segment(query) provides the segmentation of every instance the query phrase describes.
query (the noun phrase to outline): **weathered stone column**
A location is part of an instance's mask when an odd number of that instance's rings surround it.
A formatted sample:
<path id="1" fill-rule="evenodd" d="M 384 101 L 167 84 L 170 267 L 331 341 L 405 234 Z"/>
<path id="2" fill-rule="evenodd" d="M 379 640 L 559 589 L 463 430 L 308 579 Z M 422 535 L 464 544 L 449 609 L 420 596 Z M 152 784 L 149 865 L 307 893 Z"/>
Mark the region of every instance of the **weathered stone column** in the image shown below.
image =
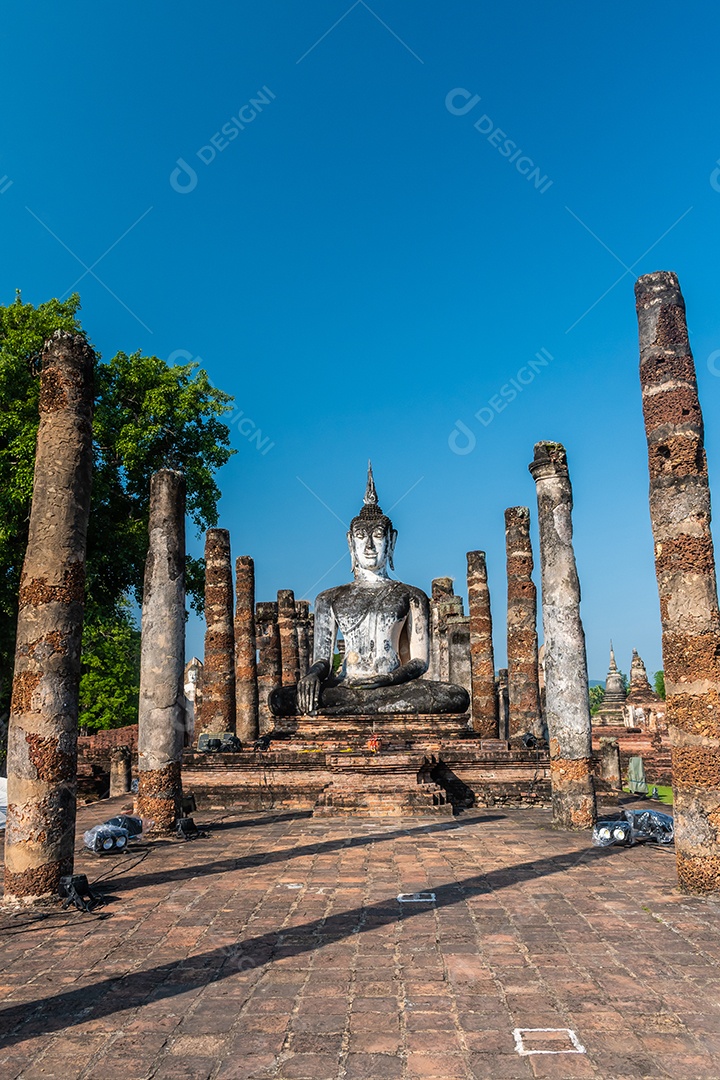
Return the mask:
<path id="1" fill-rule="evenodd" d="M 498 724 L 499 730 L 499 738 L 509 740 L 510 736 L 510 720 L 509 703 L 508 680 L 508 669 L 499 669 L 496 686 L 499 720 Z"/>
<path id="2" fill-rule="evenodd" d="M 538 672 L 537 595 L 532 577 L 533 557 L 530 536 L 530 508 L 520 506 L 506 509 L 505 516 L 508 603 L 507 612 L 508 698 L 509 708 L 509 738 L 515 738 L 529 731 L 539 737 L 542 733 Z"/>
<path id="3" fill-rule="evenodd" d="M 720 892 L 720 624 L 714 556 L 710 527 L 711 513 L 702 414 L 698 398 L 695 369 L 687 332 L 684 302 L 675 273 L 659 272 L 640 277 L 635 285 L 640 339 L 640 372 L 650 474 L 650 509 L 655 548 L 655 563 L 660 603 L 667 717 L 672 748 L 675 832 L 678 878 L 682 889 L 707 894 Z"/>
<path id="4" fill-rule="evenodd" d="M 430 603 L 430 660 L 428 670 L 424 677 L 431 680 L 446 682 L 454 681 L 450 673 L 451 662 L 450 621 L 453 617 L 463 617 L 463 606 L 462 597 L 454 595 L 453 579 L 449 577 L 432 579 Z"/>
<path id="5" fill-rule="evenodd" d="M 295 685 L 299 679 L 299 655 L 296 610 L 293 590 L 279 590 L 278 595 L 278 626 L 280 638 L 282 671 L 282 685 Z"/>
<path id="6" fill-rule="evenodd" d="M 75 832 L 78 698 L 84 602 L 86 541 L 92 469 L 93 352 L 81 336 L 57 331 L 43 348 L 38 431 L 28 540 L 20 584 L 15 662 L 8 739 L 8 808 L 5 853 L 5 901 L 36 902 L 57 895 L 60 876 L 72 873 Z"/>
<path id="7" fill-rule="evenodd" d="M 110 756 L 109 787 L 109 798 L 130 792 L 131 788 L 131 752 L 129 746 L 123 745 L 112 750 Z"/>
<path id="8" fill-rule="evenodd" d="M 613 790 L 622 791 L 621 763 L 618 739 L 605 737 L 601 737 L 599 742 L 601 775 L 602 779 L 607 782 Z"/>
<path id="9" fill-rule="evenodd" d="M 453 596 L 453 580 L 449 577 L 432 579 L 429 609 L 430 613 L 430 635 L 429 666 L 425 677 L 435 681 L 449 681 L 449 660 L 444 613 L 444 605 L 449 597 Z"/>
<path id="10" fill-rule="evenodd" d="M 261 732 L 266 732 L 274 728 L 274 719 L 268 704 L 268 699 L 271 692 L 282 685 L 282 672 L 280 639 L 278 625 L 278 605 L 274 602 L 257 603 L 255 613 L 258 656 L 257 671 L 259 710 L 259 727 Z"/>
<path id="11" fill-rule="evenodd" d="M 184 737 L 185 565 L 185 476 L 174 470 L 162 469 L 152 475 L 150 485 L 149 545 L 145 569 L 142 622 L 138 747 L 139 786 L 137 804 L 138 815 L 154 820 L 157 831 L 171 830 L 179 814 L 182 795 L 181 764 Z"/>
<path id="12" fill-rule="evenodd" d="M 203 697 L 200 718 L 195 727 L 195 742 L 202 733 L 215 734 L 223 732 L 234 732 L 236 723 L 235 656 L 233 618 L 233 591 L 229 532 L 224 529 L 207 529 L 205 549 L 205 615 L 206 625 L 203 676 Z"/>
<path id="13" fill-rule="evenodd" d="M 299 600 L 296 605 L 298 644 L 299 666 L 300 677 L 304 676 L 307 672 L 309 668 L 312 654 L 310 649 L 309 632 L 310 615 L 309 610 L 309 601 Z"/>
<path id="14" fill-rule="evenodd" d="M 596 804 L 591 768 L 591 730 L 585 638 L 580 615 L 580 588 L 572 540 L 572 492 L 564 446 L 558 443 L 541 442 L 535 445 L 534 460 L 529 467 L 537 488 L 543 614 L 546 711 L 545 717 L 549 731 L 553 821 L 555 827 L 571 829 L 590 828 L 596 819 Z"/>
<path id="15" fill-rule="evenodd" d="M 249 556 L 241 556 L 236 561 L 236 585 L 235 644 L 236 733 L 242 743 L 252 742 L 257 739 L 259 732 L 258 703 L 258 686 L 256 652 L 255 605 L 255 580 L 253 559 Z"/>
<path id="16" fill-rule="evenodd" d="M 463 686 L 470 696 L 472 687 L 471 668 L 469 617 L 463 614 L 447 614 L 446 619 L 446 634 L 448 643 L 449 661 L 449 681 L 457 685 Z"/>
<path id="17" fill-rule="evenodd" d="M 475 732 L 485 738 L 498 738 L 498 711 L 495 684 L 494 655 L 492 636 L 492 622 L 485 552 L 475 551 L 467 553 L 469 607 L 472 695 L 471 693 L 472 726 Z"/>

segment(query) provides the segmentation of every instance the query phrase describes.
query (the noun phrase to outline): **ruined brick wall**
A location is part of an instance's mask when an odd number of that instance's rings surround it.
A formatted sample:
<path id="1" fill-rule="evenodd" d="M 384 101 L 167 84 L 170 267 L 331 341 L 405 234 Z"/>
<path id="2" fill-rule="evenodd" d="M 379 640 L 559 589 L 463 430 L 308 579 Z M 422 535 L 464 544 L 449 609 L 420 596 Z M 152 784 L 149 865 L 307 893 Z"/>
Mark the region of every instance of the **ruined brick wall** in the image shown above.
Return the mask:
<path id="1" fill-rule="evenodd" d="M 129 747 L 135 760 L 137 756 L 138 740 L 138 724 L 125 727 L 100 731 L 87 736 L 79 736 L 78 741 L 78 757 L 86 762 L 109 763 L 111 753 L 115 748 L 125 745 Z"/>

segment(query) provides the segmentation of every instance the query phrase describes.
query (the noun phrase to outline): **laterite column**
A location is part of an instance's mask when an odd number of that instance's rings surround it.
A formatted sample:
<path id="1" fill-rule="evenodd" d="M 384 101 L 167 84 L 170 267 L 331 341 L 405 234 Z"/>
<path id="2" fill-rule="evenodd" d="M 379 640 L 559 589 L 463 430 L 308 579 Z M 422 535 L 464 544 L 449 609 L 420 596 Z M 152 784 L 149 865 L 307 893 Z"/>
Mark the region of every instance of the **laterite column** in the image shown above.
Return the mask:
<path id="1" fill-rule="evenodd" d="M 273 729 L 274 719 L 268 704 L 268 699 L 271 692 L 282 685 L 282 672 L 280 638 L 278 626 L 278 605 L 274 602 L 261 602 L 256 605 L 255 615 L 258 656 L 257 671 L 259 711 L 259 727 L 261 734 Z"/>
<path id="2" fill-rule="evenodd" d="M 679 884 L 684 890 L 704 894 L 720 893 L 720 622 L 713 545 L 710 529 L 711 511 L 702 415 L 698 398 L 695 368 L 687 333 L 685 305 L 675 273 L 659 272 L 640 277 L 635 285 L 640 341 L 640 373 L 650 476 L 650 511 L 655 547 L 655 564 L 660 603 L 667 714 L 672 751 L 676 859 Z"/>
<path id="3" fill-rule="evenodd" d="M 181 767 L 185 725 L 184 673 L 185 656 L 185 476 L 174 470 L 162 469 L 152 475 L 150 486 L 149 547 L 145 569 L 142 623 L 138 748 L 139 789 L 136 807 L 140 816 L 153 819 L 156 831 L 172 830 L 179 814 L 182 794 Z"/>
<path id="4" fill-rule="evenodd" d="M 585 638 L 580 615 L 580 588 L 572 540 L 572 492 L 564 447 L 559 443 L 541 442 L 535 445 L 534 459 L 529 467 L 537 488 L 543 614 L 546 709 L 546 720 L 549 731 L 553 821 L 555 827 L 569 829 L 591 828 L 596 818 L 596 804 L 591 768 L 591 730 Z"/>
<path id="5" fill-rule="evenodd" d="M 235 731 L 236 718 L 235 679 L 235 656 L 233 614 L 233 591 L 229 532 L 224 529 L 207 529 L 205 549 L 205 614 L 206 626 L 203 667 L 203 700 L 199 722 L 195 730 L 195 740 L 201 733 L 216 734 Z"/>
<path id="6" fill-rule="evenodd" d="M 282 685 L 295 685 L 299 680 L 299 656 L 296 607 L 293 590 L 280 590 L 277 595 L 278 613 L 278 626 L 280 639 L 282 670 Z"/>
<path id="7" fill-rule="evenodd" d="M 508 690 L 510 738 L 517 737 L 527 732 L 542 735 L 538 675 L 537 596 L 532 576 L 533 558 L 530 536 L 530 508 L 520 506 L 506 509 L 505 518 L 508 599 L 507 619 Z"/>
<path id="8" fill-rule="evenodd" d="M 241 556 L 236 561 L 236 610 L 234 627 L 235 651 L 236 733 L 242 743 L 252 742 L 257 739 L 259 733 L 258 710 L 258 684 L 256 660 L 255 593 L 254 561 L 250 556 Z"/>
<path id="9" fill-rule="evenodd" d="M 492 633 L 492 623 L 485 551 L 467 552 L 467 575 L 469 600 L 471 675 L 472 691 L 471 695 L 472 725 L 474 732 L 485 738 L 498 739 L 498 709 L 496 693 Z"/>
<path id="10" fill-rule="evenodd" d="M 84 602 L 85 563 L 92 467 L 93 352 L 82 337 L 59 331 L 43 346 L 39 404 L 40 420 L 37 439 L 28 542 L 21 575 L 14 674 L 7 751 L 8 803 L 5 855 L 5 901 L 28 903 L 42 901 L 57 895 L 60 876 L 72 873 L 75 834 L 78 699 Z"/>
<path id="11" fill-rule="evenodd" d="M 310 622 L 309 601 L 304 600 L 296 601 L 297 630 L 298 642 L 299 670 L 300 677 L 304 676 L 307 672 L 311 662 L 311 653 L 309 637 L 309 626 Z"/>

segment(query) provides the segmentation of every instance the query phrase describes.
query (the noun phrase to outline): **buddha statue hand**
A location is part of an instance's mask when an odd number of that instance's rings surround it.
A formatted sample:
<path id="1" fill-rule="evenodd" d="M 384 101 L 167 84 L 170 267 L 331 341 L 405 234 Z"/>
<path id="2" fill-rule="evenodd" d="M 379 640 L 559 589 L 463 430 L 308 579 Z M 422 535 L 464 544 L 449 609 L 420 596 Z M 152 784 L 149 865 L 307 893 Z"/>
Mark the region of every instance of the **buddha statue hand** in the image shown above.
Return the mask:
<path id="1" fill-rule="evenodd" d="M 314 715 L 319 705 L 322 682 L 329 676 L 329 665 L 324 661 L 319 661 L 310 668 L 306 675 L 301 678 L 297 685 L 297 704 L 298 712 L 302 715 Z"/>
<path id="2" fill-rule="evenodd" d="M 419 677 L 424 673 L 426 666 L 421 660 L 412 660 L 389 673 L 369 674 L 365 676 L 348 677 L 345 681 L 345 685 L 354 689 L 370 689 L 376 687 L 399 685 Z"/>

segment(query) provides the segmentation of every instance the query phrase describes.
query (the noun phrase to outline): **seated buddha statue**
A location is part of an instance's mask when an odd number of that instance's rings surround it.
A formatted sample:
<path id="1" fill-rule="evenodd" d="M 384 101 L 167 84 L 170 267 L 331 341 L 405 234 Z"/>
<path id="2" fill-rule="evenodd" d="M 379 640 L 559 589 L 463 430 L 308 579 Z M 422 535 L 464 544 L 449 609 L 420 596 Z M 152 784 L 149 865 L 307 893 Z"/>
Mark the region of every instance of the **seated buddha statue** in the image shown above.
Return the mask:
<path id="1" fill-rule="evenodd" d="M 389 578 L 397 535 L 390 519 L 381 511 L 370 465 L 366 491 L 361 512 L 352 520 L 347 535 L 354 581 L 325 591 L 317 597 L 314 610 L 314 649 L 312 666 L 296 685 L 277 688 L 270 696 L 270 707 L 275 716 L 310 715 L 355 715 L 392 713 L 461 714 L 469 708 L 469 695 L 462 686 L 422 679 L 429 664 L 429 600 L 422 590 Z M 333 658 L 339 632 L 344 640 L 344 653 L 339 671 L 333 672 Z"/>

